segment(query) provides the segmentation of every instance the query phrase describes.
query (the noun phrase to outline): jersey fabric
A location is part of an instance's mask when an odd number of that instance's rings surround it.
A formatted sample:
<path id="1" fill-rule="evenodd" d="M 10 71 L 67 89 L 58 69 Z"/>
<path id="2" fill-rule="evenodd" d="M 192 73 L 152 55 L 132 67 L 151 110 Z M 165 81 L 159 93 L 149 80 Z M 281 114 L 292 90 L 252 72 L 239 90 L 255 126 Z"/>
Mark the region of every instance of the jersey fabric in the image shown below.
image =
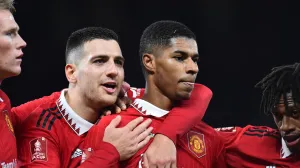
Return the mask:
<path id="1" fill-rule="evenodd" d="M 18 144 L 19 159 L 22 167 L 37 167 L 41 168 L 45 167 L 58 168 L 87 167 L 95 167 L 95 165 L 105 165 L 116 164 L 119 159 L 119 155 L 116 149 L 111 144 L 105 143 L 101 143 L 101 148 L 93 153 L 96 154 L 80 166 L 80 164 L 83 159 L 83 155 L 86 150 L 89 150 L 82 147 L 84 141 L 86 137 L 86 134 L 93 125 L 76 114 L 68 104 L 65 98 L 65 94 L 68 90 L 64 90 L 59 94 L 54 93 L 52 96 L 44 97 L 43 103 L 34 109 L 30 114 L 22 123 L 17 134 Z M 30 104 L 27 104 L 27 108 L 30 109 Z M 36 105 L 34 101 L 32 107 Z"/>
<path id="2" fill-rule="evenodd" d="M 224 146 L 221 140 L 215 130 L 206 124 L 200 121 L 196 126 L 189 130 L 181 136 L 178 137 L 176 146 L 177 150 L 177 167 L 184 168 L 214 168 L 216 167 L 221 168 L 226 167 L 224 160 Z M 119 114 L 123 117 L 119 126 L 122 127 L 137 117 L 142 116 L 146 119 L 147 118 L 151 118 L 152 120 L 151 126 L 153 127 L 152 135 L 155 135 L 162 125 L 167 116 L 169 112 L 161 109 L 143 100 L 139 99 L 134 99 L 136 100 L 132 103 L 132 107 L 128 108 L 126 112 Z M 142 167 L 142 162 L 141 158 L 142 154 L 146 151 L 152 140 L 147 145 L 136 153 L 130 160 L 124 161 L 120 163 L 120 167 L 133 168 Z M 100 121 L 96 126 L 92 127 L 87 136 L 99 135 L 103 136 L 105 128 L 116 115 L 112 115 L 110 116 L 106 116 L 100 120 Z M 93 148 L 98 149 L 99 139 L 88 138 L 84 146 L 86 148 Z M 173 121 L 173 125 L 179 124 L 177 120 Z"/>
<path id="3" fill-rule="evenodd" d="M 0 168 L 5 168 L 10 167 L 8 168 L 13 168 L 17 167 L 17 153 L 16 138 L 14 133 L 14 129 L 12 124 L 11 115 L 11 106 L 10 101 L 6 94 L 1 90 L 0 91 L 0 131 L 1 135 L 0 142 L 0 150 L 1 148 L 0 157 Z"/>
<path id="4" fill-rule="evenodd" d="M 180 102 L 177 106 L 172 109 L 170 114 L 164 120 L 160 128 L 156 132 L 164 135 L 168 137 L 176 144 L 177 138 L 181 136 L 201 121 L 204 115 L 209 104 L 213 94 L 211 90 L 207 87 L 201 84 L 194 84 L 194 88 L 192 92 L 189 100 L 185 100 Z M 145 89 L 135 88 L 130 88 L 126 95 L 134 101 L 137 98 L 141 98 L 144 94 Z"/>
<path id="5" fill-rule="evenodd" d="M 238 168 L 296 168 L 300 167 L 300 155 L 292 154 L 290 150 L 287 147 L 284 140 L 282 139 L 278 130 L 269 127 L 263 126 L 255 126 L 249 125 L 243 128 L 239 127 L 232 127 L 218 128 L 216 129 L 221 136 L 225 144 L 226 152 L 226 161 L 229 167 Z"/>

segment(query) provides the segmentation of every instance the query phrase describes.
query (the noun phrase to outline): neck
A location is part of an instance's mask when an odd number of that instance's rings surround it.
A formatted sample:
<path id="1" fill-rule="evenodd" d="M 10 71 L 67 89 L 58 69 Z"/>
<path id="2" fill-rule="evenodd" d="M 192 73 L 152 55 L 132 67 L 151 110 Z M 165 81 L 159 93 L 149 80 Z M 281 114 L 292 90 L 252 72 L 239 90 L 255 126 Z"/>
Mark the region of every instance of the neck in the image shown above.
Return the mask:
<path id="1" fill-rule="evenodd" d="M 91 123 L 96 123 L 99 118 L 99 109 L 96 109 L 89 105 L 88 101 L 85 98 L 85 96 L 81 95 L 79 91 L 74 88 L 69 88 L 65 96 L 66 98 L 66 100 L 69 105 L 73 110 L 76 113 L 81 117 Z"/>
<path id="2" fill-rule="evenodd" d="M 174 102 L 165 95 L 162 92 L 153 82 L 148 82 L 151 80 L 148 80 L 146 84 L 145 91 L 145 92 L 142 99 L 158 107 L 159 108 L 169 111 L 173 107 L 174 103 Z"/>

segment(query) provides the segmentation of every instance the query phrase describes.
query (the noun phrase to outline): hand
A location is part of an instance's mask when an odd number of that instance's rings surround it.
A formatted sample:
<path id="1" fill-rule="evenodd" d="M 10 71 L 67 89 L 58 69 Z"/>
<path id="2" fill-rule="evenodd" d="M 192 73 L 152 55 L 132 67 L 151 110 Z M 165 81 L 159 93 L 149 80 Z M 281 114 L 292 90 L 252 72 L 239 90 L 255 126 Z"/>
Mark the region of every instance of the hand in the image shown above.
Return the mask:
<path id="1" fill-rule="evenodd" d="M 176 148 L 172 140 L 165 136 L 161 134 L 156 134 L 155 137 L 153 141 L 146 151 L 143 156 L 143 160 L 144 164 L 143 163 L 144 168 L 176 168 Z"/>
<path id="2" fill-rule="evenodd" d="M 150 134 L 153 129 L 153 127 L 146 128 L 152 123 L 151 119 L 147 119 L 146 121 L 142 122 L 143 121 L 143 117 L 139 117 L 135 119 L 130 122 L 125 126 L 121 128 L 116 128 L 119 124 L 121 120 L 121 116 L 117 116 L 116 118 L 112 120 L 110 124 L 106 127 L 104 134 L 103 141 L 112 144 L 116 148 L 120 155 L 120 161 L 125 160 L 129 158 L 134 155 L 137 151 L 143 147 L 149 142 L 150 138 L 149 134 Z"/>

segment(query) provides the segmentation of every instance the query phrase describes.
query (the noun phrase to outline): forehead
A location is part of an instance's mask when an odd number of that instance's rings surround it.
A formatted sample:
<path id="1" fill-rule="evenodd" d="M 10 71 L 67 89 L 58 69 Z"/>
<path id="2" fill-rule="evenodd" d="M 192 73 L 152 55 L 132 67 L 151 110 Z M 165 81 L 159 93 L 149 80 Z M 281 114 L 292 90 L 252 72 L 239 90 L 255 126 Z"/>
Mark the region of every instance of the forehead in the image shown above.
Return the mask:
<path id="1" fill-rule="evenodd" d="M 0 31 L 5 31 L 9 29 L 16 28 L 18 28 L 18 26 L 14 19 L 14 18 L 11 12 L 7 10 L 0 10 Z"/>
<path id="2" fill-rule="evenodd" d="M 94 39 L 94 40 L 87 42 L 84 45 L 84 50 L 85 54 L 93 56 L 99 55 L 114 56 L 122 56 L 121 50 L 119 44 L 114 40 L 108 40 L 98 39 Z"/>
<path id="3" fill-rule="evenodd" d="M 198 49 L 196 41 L 193 39 L 183 37 L 179 37 L 177 38 L 173 38 L 170 40 L 171 44 L 170 42 L 171 46 L 170 49 L 174 51 L 179 50 L 184 51 L 188 53 L 196 54 L 198 53 Z"/>

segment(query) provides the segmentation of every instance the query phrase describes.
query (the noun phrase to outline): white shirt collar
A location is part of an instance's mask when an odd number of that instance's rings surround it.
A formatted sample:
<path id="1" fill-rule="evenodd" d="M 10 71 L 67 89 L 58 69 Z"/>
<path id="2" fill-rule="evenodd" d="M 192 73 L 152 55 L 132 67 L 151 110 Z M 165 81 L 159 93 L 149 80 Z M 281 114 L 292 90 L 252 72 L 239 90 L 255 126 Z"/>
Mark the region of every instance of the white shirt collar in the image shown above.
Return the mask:
<path id="1" fill-rule="evenodd" d="M 94 125 L 81 117 L 71 108 L 67 102 L 65 96 L 66 91 L 67 93 L 67 89 L 62 90 L 62 91 L 60 96 L 56 103 L 59 110 L 62 115 L 66 121 L 69 125 L 72 130 L 79 136 L 87 132 L 87 131 Z"/>
<path id="2" fill-rule="evenodd" d="M 287 146 L 286 143 L 282 137 L 281 139 L 282 143 L 281 154 L 281 158 L 285 158 L 289 157 L 292 153 Z"/>
<path id="3" fill-rule="evenodd" d="M 157 107 L 150 103 L 141 99 L 135 99 L 135 101 L 130 105 L 133 107 L 138 111 L 143 114 L 146 115 L 148 115 L 156 117 L 161 117 L 169 113 L 170 112 Z"/>

